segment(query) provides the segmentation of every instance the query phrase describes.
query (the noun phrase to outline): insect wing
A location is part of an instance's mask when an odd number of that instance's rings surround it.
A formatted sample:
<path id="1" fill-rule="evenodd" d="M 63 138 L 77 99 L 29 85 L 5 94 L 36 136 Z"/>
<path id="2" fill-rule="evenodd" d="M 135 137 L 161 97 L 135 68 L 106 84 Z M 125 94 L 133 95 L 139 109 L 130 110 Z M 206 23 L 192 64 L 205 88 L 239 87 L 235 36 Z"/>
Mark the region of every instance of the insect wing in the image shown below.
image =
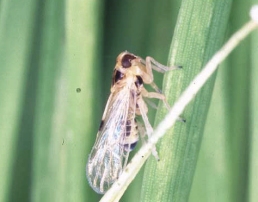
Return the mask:
<path id="1" fill-rule="evenodd" d="M 124 164 L 128 157 L 130 151 L 126 150 L 123 143 L 123 140 L 126 133 L 126 123 L 130 102 L 130 88 L 127 86 L 116 92 L 110 95 L 107 105 L 105 109 L 104 116 L 100 128 L 98 132 L 96 141 L 90 154 L 88 162 L 86 168 L 86 174 L 89 182 L 92 188 L 97 192 L 102 194 L 106 192 L 122 172 Z"/>

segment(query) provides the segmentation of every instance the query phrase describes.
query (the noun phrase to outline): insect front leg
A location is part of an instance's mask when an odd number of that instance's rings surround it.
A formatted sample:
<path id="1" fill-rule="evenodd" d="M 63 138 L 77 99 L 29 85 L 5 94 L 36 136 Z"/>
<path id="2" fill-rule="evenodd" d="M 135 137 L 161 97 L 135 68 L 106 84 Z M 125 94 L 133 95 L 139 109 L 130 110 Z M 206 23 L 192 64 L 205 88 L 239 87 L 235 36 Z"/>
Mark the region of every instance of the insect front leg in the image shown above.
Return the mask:
<path id="1" fill-rule="evenodd" d="M 150 84 L 155 91 L 159 93 L 161 93 L 161 91 L 154 82 L 153 74 L 152 69 L 156 70 L 157 72 L 164 73 L 168 71 L 174 70 L 176 69 L 183 68 L 180 66 L 170 66 L 172 67 L 165 66 L 161 64 L 152 58 L 153 57 L 147 56 L 145 62 L 142 58 L 141 61 L 141 63 L 145 65 L 146 69 L 146 72 L 147 73 L 143 72 L 143 79 L 146 84 Z"/>
<path id="2" fill-rule="evenodd" d="M 159 72 L 164 73 L 168 71 L 174 70 L 177 69 L 182 68 L 182 66 L 172 66 L 170 67 L 163 65 L 158 62 L 153 58 L 149 56 L 147 56 L 146 59 L 146 67 L 151 69 L 151 68 Z"/>

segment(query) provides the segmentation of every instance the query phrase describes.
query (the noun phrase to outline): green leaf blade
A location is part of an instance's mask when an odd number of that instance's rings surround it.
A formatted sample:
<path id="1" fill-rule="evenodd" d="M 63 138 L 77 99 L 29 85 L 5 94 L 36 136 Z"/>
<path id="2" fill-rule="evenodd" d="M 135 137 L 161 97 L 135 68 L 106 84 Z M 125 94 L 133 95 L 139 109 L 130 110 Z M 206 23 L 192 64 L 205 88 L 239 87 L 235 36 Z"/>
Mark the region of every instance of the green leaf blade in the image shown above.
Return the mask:
<path id="1" fill-rule="evenodd" d="M 177 123 L 161 141 L 157 146 L 161 161 L 157 163 L 153 158 L 148 161 L 145 170 L 143 184 L 143 189 L 141 197 L 141 201 L 187 201 L 191 187 L 194 172 L 199 150 L 206 117 L 210 102 L 215 77 L 212 77 L 205 87 L 200 91 L 195 99 L 186 109 L 182 116 L 188 121 L 185 123 Z M 182 91 L 191 81 L 210 58 L 222 44 L 225 32 L 230 9 L 231 1 L 208 1 L 203 2 L 189 1 L 183 1 L 181 7 L 175 32 L 172 44 L 171 55 L 169 64 L 174 65 L 182 65 L 184 69 L 174 71 L 166 75 L 163 88 L 163 92 L 167 95 L 169 102 L 172 103 L 177 99 Z M 157 123 L 167 112 L 163 107 L 158 113 L 156 119 Z"/>

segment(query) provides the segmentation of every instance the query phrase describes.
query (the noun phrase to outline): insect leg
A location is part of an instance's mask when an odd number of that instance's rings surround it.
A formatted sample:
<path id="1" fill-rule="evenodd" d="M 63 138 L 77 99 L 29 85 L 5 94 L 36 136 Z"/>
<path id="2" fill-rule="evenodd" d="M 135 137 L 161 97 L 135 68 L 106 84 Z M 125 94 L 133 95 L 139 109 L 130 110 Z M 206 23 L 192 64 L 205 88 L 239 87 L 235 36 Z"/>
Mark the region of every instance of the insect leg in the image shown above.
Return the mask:
<path id="1" fill-rule="evenodd" d="M 146 59 L 146 68 L 147 66 L 159 72 L 164 73 L 168 71 L 178 69 L 183 67 L 180 66 L 170 66 L 172 67 L 165 66 L 156 61 L 155 59 L 149 56 L 147 56 Z"/>
<path id="2" fill-rule="evenodd" d="M 171 67 L 165 66 L 161 64 L 155 60 L 151 57 L 147 56 L 145 61 L 142 59 L 141 58 L 141 63 L 145 65 L 146 69 L 146 73 L 144 74 L 143 72 L 143 79 L 145 83 L 150 84 L 155 91 L 159 93 L 161 93 L 161 91 L 154 82 L 153 74 L 152 69 L 153 69 L 159 72 L 164 73 L 168 71 L 181 68 L 181 66 L 173 66 Z"/>
<path id="3" fill-rule="evenodd" d="M 141 139 L 141 141 L 143 145 L 146 144 L 146 141 L 144 137 L 145 137 L 146 133 L 146 131 L 144 126 L 141 122 L 140 124 L 137 120 L 137 125 L 139 134 Z"/>
<path id="4" fill-rule="evenodd" d="M 162 100 L 168 110 L 170 110 L 170 108 L 171 108 L 166 99 L 165 95 L 160 93 L 154 92 L 148 92 L 144 87 L 142 90 L 142 96 L 149 98 L 154 98 Z M 186 122 L 186 120 L 180 117 L 178 117 L 177 120 L 182 122 Z"/>
<path id="5" fill-rule="evenodd" d="M 163 94 L 155 92 L 149 92 L 144 88 L 142 88 L 142 96 L 149 98 L 154 98 L 162 100 L 168 110 L 170 109 L 170 107 L 167 101 L 165 96 Z"/>
<path id="6" fill-rule="evenodd" d="M 146 108 L 144 101 L 141 99 L 140 98 L 137 102 L 137 103 L 139 107 L 142 118 L 143 119 L 146 130 L 148 137 L 149 139 L 152 134 L 153 132 L 153 129 L 149 122 L 147 115 L 145 110 Z M 159 161 L 160 160 L 155 146 L 152 149 L 152 153 L 155 158 Z"/>

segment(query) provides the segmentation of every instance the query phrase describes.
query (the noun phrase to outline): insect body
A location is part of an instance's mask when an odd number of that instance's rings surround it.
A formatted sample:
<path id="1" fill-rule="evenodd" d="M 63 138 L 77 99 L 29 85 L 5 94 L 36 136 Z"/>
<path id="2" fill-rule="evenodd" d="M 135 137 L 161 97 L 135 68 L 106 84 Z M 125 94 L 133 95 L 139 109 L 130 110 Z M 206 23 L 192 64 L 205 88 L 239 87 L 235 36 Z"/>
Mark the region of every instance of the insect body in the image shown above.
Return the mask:
<path id="1" fill-rule="evenodd" d="M 146 114 L 148 109 L 142 97 L 151 98 L 157 98 L 162 100 L 169 109 L 169 107 L 164 96 L 153 81 L 152 69 L 163 73 L 176 68 L 177 67 L 167 67 L 160 64 L 150 57 L 145 60 L 126 51 L 119 54 L 113 74 L 111 90 L 97 135 L 96 141 L 89 156 L 88 162 L 86 166 L 86 173 L 90 186 L 98 193 L 102 194 L 106 192 L 115 181 L 116 181 L 126 165 L 130 151 L 134 149 L 139 139 L 138 130 L 138 125 L 135 118 L 137 116 L 142 116 L 146 131 L 148 136 L 150 136 L 153 130 L 149 122 Z M 149 84 L 154 88 L 156 92 L 149 92 L 144 88 L 143 84 Z M 158 157 L 155 147 L 152 152 L 157 159 Z"/>

